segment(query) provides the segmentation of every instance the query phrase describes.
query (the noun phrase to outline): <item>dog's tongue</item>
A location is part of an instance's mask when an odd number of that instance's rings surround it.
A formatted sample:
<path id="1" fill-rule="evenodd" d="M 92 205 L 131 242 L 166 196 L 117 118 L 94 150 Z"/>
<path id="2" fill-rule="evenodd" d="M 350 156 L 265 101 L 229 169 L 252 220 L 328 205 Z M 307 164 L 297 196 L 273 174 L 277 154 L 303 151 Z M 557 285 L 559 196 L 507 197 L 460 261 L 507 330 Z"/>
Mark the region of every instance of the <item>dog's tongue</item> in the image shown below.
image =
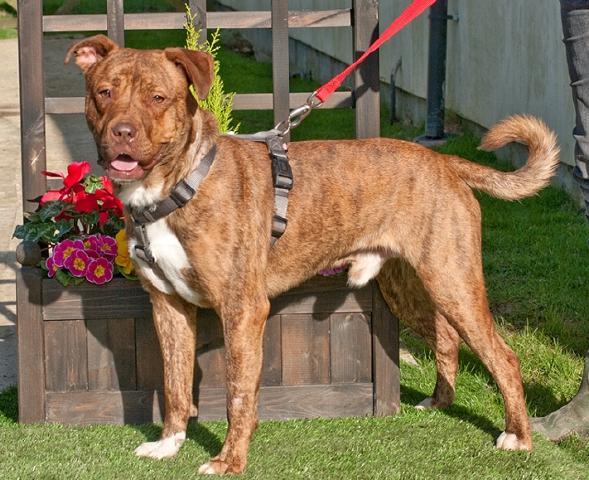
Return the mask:
<path id="1" fill-rule="evenodd" d="M 110 164 L 113 169 L 120 171 L 124 171 L 126 172 L 131 171 L 137 167 L 138 161 L 133 160 L 130 156 L 126 155 L 120 155 L 114 159 Z"/>

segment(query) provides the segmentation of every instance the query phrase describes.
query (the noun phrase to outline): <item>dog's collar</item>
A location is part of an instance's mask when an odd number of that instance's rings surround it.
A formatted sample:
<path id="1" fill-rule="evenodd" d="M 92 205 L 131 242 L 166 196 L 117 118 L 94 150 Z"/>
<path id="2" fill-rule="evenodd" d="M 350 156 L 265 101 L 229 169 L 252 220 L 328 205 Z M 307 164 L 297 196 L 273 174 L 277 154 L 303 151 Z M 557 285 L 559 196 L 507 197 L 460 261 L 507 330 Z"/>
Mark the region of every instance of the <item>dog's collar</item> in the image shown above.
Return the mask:
<path id="1" fill-rule="evenodd" d="M 177 209 L 181 208 L 192 199 L 202 181 L 207 175 L 214 160 L 216 152 L 216 146 L 214 145 L 201 160 L 197 168 L 190 173 L 187 177 L 176 184 L 171 191 L 169 196 L 147 209 L 142 209 L 130 208 L 130 214 L 137 243 L 135 246 L 135 252 L 139 258 L 151 264 L 155 263 L 150 247 L 145 228 L 147 224 L 152 223 L 165 217 Z"/>

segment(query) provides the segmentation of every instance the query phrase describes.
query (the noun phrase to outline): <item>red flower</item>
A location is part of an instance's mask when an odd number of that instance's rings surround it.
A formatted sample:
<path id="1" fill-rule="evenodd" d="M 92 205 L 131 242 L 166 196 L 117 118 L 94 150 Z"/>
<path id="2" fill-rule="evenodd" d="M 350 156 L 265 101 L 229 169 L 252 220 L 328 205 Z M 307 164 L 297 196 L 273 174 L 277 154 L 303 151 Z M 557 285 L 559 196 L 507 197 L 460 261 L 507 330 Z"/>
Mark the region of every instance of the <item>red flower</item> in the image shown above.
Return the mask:
<path id="1" fill-rule="evenodd" d="M 91 168 L 89 162 L 75 162 L 67 166 L 68 174 L 64 178 L 63 174 L 55 172 L 43 171 L 42 174 L 49 177 L 63 178 L 64 187 L 58 190 L 50 190 L 43 195 L 40 200 L 40 205 L 42 205 L 49 201 L 61 200 L 72 204 L 77 194 L 84 191 L 84 187 L 80 183 L 87 174 L 90 173 Z"/>
<path id="2" fill-rule="evenodd" d="M 76 197 L 74 201 L 74 206 L 76 210 L 81 213 L 89 213 L 98 210 L 98 204 L 96 196 L 92 194 L 88 194 L 84 192 L 80 192 Z"/>
<path id="3" fill-rule="evenodd" d="M 75 162 L 68 165 L 67 169 L 69 174 L 64 178 L 64 185 L 67 189 L 71 189 L 75 185 L 79 183 L 86 175 L 90 173 L 91 167 L 88 162 Z"/>

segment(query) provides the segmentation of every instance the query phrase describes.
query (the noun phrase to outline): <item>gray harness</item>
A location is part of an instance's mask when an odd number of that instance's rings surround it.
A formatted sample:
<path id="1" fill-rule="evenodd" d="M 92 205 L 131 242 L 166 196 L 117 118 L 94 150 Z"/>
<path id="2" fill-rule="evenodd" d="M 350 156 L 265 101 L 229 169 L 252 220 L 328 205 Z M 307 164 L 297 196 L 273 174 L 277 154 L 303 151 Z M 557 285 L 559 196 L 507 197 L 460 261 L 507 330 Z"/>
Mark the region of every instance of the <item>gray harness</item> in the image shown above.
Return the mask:
<path id="1" fill-rule="evenodd" d="M 199 186 L 210 170 L 216 153 L 216 146 L 213 146 L 201 161 L 196 169 L 190 173 L 187 177 L 176 184 L 168 197 L 155 204 L 151 209 L 132 209 L 130 213 L 134 235 L 136 239 L 135 252 L 138 258 L 154 266 L 155 262 L 150 246 L 146 230 L 147 225 L 165 217 L 177 209 L 182 207 L 192 199 Z M 281 237 L 287 226 L 288 192 L 292 189 L 293 183 L 292 172 L 282 138 L 276 129 L 251 135 L 235 135 L 236 138 L 267 143 L 272 164 L 272 175 L 274 190 L 274 209 L 271 240 L 272 245 Z"/>

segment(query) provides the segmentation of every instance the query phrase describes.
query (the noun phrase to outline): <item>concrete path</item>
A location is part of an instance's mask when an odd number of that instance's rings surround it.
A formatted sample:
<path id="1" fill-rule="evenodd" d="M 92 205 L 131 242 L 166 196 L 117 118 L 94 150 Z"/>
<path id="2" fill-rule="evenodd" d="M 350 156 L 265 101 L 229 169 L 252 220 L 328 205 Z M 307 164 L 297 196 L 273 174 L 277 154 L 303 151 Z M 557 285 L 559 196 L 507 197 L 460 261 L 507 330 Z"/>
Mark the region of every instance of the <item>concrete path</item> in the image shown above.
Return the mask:
<path id="1" fill-rule="evenodd" d="M 11 238 L 15 227 L 22 221 L 19 99 L 18 76 L 18 43 L 15 38 L 0 41 L 0 173 L 0 257 L 0 391 L 16 383 L 15 286 L 15 272 L 17 267 L 14 252 L 19 241 Z M 68 162 L 86 160 L 94 163 L 96 151 L 82 115 L 63 115 L 59 116 L 47 116 L 46 134 L 47 142 L 47 168 L 51 170 L 64 171 Z M 74 37 L 52 37 L 44 41 L 44 59 L 47 96 L 84 96 L 83 78 L 76 66 L 63 64 L 64 54 Z"/>

